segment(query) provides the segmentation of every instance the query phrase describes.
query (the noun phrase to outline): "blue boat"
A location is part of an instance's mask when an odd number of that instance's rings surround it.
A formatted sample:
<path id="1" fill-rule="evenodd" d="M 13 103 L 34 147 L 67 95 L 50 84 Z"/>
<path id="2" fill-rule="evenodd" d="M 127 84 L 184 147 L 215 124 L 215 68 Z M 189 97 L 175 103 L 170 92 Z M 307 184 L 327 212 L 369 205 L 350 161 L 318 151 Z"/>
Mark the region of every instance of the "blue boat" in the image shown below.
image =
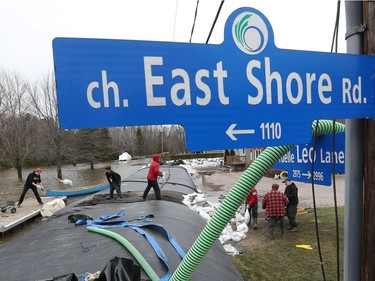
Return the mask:
<path id="1" fill-rule="evenodd" d="M 53 197 L 64 196 L 69 197 L 83 195 L 95 193 L 99 191 L 101 191 L 109 187 L 109 183 L 104 185 L 94 185 L 79 187 L 75 187 L 67 189 L 61 190 L 46 190 L 45 192 L 45 196 L 49 197 Z"/>

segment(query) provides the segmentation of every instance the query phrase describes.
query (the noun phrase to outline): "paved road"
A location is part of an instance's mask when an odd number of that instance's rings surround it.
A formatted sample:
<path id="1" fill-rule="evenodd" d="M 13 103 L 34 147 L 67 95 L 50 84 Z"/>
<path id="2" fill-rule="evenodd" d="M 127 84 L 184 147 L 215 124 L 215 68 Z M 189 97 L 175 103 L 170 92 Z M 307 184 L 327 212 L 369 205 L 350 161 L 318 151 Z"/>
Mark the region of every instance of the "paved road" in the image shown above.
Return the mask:
<path id="1" fill-rule="evenodd" d="M 215 171 L 210 175 L 201 175 L 195 178 L 196 183 L 203 192 L 207 194 L 206 198 L 211 201 L 215 202 L 220 195 L 225 195 L 229 192 L 236 182 L 242 176 L 243 172 L 223 172 Z M 317 207 L 323 207 L 334 206 L 334 199 L 333 184 L 330 186 L 325 186 L 314 184 L 316 204 Z M 306 183 L 298 182 L 294 181 L 299 190 L 299 208 L 313 208 L 313 200 L 312 183 Z M 280 191 L 284 192 L 285 186 L 281 180 L 277 180 L 270 178 L 263 177 L 257 185 L 258 192 L 261 197 L 270 190 L 273 183 L 279 183 L 280 187 Z M 337 206 L 344 206 L 344 193 L 345 181 L 344 183 L 345 175 L 336 175 L 336 188 Z"/>

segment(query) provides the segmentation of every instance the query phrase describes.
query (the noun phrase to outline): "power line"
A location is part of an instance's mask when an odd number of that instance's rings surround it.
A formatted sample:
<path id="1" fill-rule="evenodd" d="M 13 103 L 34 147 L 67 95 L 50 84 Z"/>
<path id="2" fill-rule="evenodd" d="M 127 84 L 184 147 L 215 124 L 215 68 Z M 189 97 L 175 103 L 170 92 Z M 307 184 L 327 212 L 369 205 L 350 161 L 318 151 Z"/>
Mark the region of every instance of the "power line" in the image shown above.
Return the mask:
<path id="1" fill-rule="evenodd" d="M 176 2 L 175 17 L 174 24 L 173 37 L 173 41 L 175 41 L 175 37 L 176 25 L 177 17 L 178 5 L 179 1 L 177 0 Z"/>
<path id="2" fill-rule="evenodd" d="M 191 32 L 190 41 L 189 41 L 191 44 L 193 34 L 196 21 L 198 9 L 199 4 L 199 0 L 197 0 L 195 14 L 192 28 Z"/>
<path id="3" fill-rule="evenodd" d="M 224 0 L 222 0 L 218 10 L 212 26 L 208 37 L 206 41 L 206 45 L 208 43 L 210 38 L 215 25 L 216 25 L 216 22 L 220 13 L 222 7 L 224 3 Z"/>

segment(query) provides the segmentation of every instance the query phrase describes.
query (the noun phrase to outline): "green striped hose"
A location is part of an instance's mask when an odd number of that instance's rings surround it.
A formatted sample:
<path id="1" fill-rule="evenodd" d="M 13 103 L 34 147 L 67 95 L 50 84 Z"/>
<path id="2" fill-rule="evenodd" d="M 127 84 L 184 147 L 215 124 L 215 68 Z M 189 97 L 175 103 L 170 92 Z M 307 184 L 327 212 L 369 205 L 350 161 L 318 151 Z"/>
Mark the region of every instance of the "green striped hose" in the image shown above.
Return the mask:
<path id="1" fill-rule="evenodd" d="M 114 239 L 123 245 L 133 256 L 138 262 L 142 268 L 146 273 L 152 281 L 157 281 L 160 279 L 159 278 L 153 269 L 150 265 L 146 260 L 132 244 L 126 239 L 117 233 L 108 230 L 90 226 L 86 227 L 89 231 L 97 233 L 110 237 Z"/>
<path id="2" fill-rule="evenodd" d="M 182 281 L 189 280 L 194 272 L 201 262 L 215 241 L 220 235 L 223 230 L 249 193 L 261 179 L 266 171 L 270 168 L 284 155 L 294 147 L 294 145 L 287 145 L 289 146 L 268 147 L 257 157 L 235 184 L 215 213 L 209 221 L 190 249 L 185 257 L 171 277 L 170 281 Z M 313 121 L 312 128 L 313 136 L 319 136 L 335 132 L 345 132 L 345 125 L 338 123 L 334 123 L 328 120 Z"/>

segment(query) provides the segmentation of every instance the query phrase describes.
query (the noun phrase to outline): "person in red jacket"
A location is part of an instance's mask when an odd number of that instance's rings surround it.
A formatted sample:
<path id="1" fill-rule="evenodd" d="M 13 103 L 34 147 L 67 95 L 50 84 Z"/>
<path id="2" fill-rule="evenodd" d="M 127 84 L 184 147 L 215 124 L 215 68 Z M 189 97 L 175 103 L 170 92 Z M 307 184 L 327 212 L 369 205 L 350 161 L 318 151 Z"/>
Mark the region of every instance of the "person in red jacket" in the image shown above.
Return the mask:
<path id="1" fill-rule="evenodd" d="M 160 167 L 159 163 L 160 155 L 158 154 L 154 154 L 152 158 L 153 158 L 153 162 L 150 166 L 149 171 L 147 176 L 148 184 L 142 196 L 145 201 L 146 199 L 151 187 L 154 189 L 155 195 L 156 200 L 161 200 L 161 195 L 159 186 L 157 180 L 158 176 L 163 176 L 162 172 L 160 172 Z"/>
<path id="2" fill-rule="evenodd" d="M 257 229 L 257 225 L 258 209 L 258 195 L 256 187 L 254 187 L 250 192 L 246 199 L 246 201 L 245 203 L 250 215 L 250 220 L 248 225 L 252 225 L 253 229 Z"/>

